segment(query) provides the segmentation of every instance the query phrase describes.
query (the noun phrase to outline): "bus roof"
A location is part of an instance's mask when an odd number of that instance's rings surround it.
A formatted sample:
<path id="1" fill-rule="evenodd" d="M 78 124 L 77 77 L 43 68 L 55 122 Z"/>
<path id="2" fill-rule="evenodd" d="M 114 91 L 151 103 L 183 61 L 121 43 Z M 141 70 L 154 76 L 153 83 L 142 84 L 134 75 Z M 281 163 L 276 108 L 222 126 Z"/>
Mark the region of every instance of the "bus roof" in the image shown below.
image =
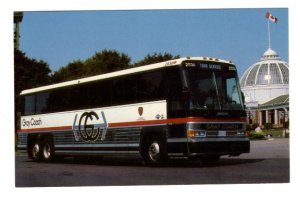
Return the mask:
<path id="1" fill-rule="evenodd" d="M 231 61 L 228 61 L 220 59 L 207 57 L 184 57 L 182 58 L 176 59 L 158 63 L 127 69 L 99 75 L 84 78 L 68 81 L 50 85 L 35 88 L 24 90 L 19 94 L 21 95 L 25 95 L 39 92 L 46 91 L 59 88 L 71 86 L 79 84 L 82 84 L 99 80 L 106 79 L 123 75 L 136 73 L 138 72 L 147 71 L 155 69 L 180 65 L 183 61 L 191 60 L 202 61 L 208 61 L 224 63 L 233 64 Z"/>

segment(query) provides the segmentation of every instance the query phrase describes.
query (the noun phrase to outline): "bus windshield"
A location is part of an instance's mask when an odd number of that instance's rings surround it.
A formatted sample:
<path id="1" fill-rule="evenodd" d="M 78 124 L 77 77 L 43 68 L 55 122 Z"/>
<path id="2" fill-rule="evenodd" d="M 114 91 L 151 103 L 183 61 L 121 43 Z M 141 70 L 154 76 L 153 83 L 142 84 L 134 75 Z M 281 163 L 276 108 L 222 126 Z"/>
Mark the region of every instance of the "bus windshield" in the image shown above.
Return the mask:
<path id="1" fill-rule="evenodd" d="M 222 70 L 217 70 L 193 68 L 186 68 L 187 83 L 191 94 L 191 98 L 189 104 L 189 109 L 193 111 L 203 111 L 202 113 L 206 113 L 204 111 L 228 111 L 227 114 L 230 111 L 243 111 L 243 103 L 241 97 L 241 93 L 239 88 L 237 75 L 236 71 Z"/>

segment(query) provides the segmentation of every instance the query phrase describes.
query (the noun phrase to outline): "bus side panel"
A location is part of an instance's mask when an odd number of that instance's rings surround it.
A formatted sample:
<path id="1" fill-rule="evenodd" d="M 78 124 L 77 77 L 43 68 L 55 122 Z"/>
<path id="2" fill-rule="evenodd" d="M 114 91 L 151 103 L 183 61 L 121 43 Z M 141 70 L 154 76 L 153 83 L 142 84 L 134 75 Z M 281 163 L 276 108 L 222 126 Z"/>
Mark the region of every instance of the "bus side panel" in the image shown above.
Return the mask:
<path id="1" fill-rule="evenodd" d="M 79 154 L 96 153 L 94 154 L 111 153 L 139 153 L 140 138 L 142 128 L 166 126 L 164 120 L 167 120 L 166 99 L 161 101 L 147 102 L 143 103 L 117 106 L 74 111 L 25 116 L 21 117 L 21 129 L 18 134 L 20 138 L 17 149 L 25 151 L 31 139 L 27 143 L 27 137 L 38 134 L 42 135 L 49 134 L 53 134 L 53 142 L 56 153 L 66 155 L 74 153 Z M 91 134 L 92 131 L 96 133 Z"/>
<path id="2" fill-rule="evenodd" d="M 106 124 L 110 128 L 118 128 L 134 126 L 141 126 L 146 125 L 150 121 L 167 119 L 167 104 L 165 99 L 160 101 L 148 102 L 136 104 L 125 105 L 101 108 L 93 108 L 84 110 L 80 110 L 65 112 L 53 113 L 37 115 L 21 116 L 21 131 L 23 132 L 30 131 L 28 132 L 37 131 L 41 132 L 48 131 L 61 131 L 73 129 L 81 123 L 80 125 L 84 125 L 84 123 L 93 124 Z"/>

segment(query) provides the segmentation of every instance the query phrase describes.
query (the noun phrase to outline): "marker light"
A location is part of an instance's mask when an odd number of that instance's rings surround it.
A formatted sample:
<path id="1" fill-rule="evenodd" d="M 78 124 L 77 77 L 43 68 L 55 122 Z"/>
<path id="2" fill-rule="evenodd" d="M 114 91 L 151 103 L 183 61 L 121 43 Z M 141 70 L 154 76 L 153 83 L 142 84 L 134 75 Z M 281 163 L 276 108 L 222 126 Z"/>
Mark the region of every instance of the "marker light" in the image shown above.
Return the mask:
<path id="1" fill-rule="evenodd" d="M 195 136 L 195 130 L 193 129 L 189 129 L 187 132 L 187 136 L 191 138 L 194 138 Z"/>

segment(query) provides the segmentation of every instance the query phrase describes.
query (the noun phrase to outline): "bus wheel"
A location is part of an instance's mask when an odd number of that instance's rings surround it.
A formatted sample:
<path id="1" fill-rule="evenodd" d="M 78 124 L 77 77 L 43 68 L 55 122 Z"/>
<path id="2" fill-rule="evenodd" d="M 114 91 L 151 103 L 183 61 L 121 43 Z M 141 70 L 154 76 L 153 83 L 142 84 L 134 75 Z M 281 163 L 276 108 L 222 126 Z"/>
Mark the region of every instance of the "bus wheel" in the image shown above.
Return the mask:
<path id="1" fill-rule="evenodd" d="M 166 158 L 166 148 L 164 144 L 163 139 L 158 137 L 147 137 L 145 141 L 143 147 L 142 155 L 144 160 L 146 164 L 154 166 L 155 165 L 157 165 L 163 162 Z"/>
<path id="2" fill-rule="evenodd" d="M 50 139 L 46 139 L 42 144 L 42 153 L 41 151 L 43 161 L 47 162 L 51 162 L 53 160 L 54 156 L 54 148 L 53 144 L 48 140 Z"/>
<path id="3" fill-rule="evenodd" d="M 29 157 L 33 159 L 35 161 L 40 161 L 41 159 L 41 155 L 42 157 L 41 152 L 41 147 L 39 143 L 38 142 L 34 142 L 30 149 L 30 152 Z"/>

